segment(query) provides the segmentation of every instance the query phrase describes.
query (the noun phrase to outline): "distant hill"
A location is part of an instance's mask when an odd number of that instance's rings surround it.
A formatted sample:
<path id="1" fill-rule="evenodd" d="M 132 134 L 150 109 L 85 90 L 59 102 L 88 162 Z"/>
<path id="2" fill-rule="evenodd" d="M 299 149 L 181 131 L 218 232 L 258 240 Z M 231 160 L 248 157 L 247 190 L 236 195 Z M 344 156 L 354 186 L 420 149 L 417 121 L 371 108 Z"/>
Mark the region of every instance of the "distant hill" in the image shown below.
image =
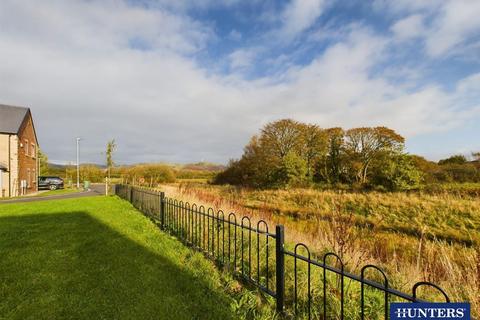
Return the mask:
<path id="1" fill-rule="evenodd" d="M 75 167 L 76 165 L 74 164 L 68 165 L 53 163 L 48 163 L 49 168 L 55 170 L 64 170 L 69 167 Z M 106 165 L 91 163 L 82 163 L 79 165 L 84 166 L 92 166 L 97 167 L 101 169 L 106 169 Z"/>
<path id="2" fill-rule="evenodd" d="M 197 162 L 199 163 L 195 163 L 183 165 L 182 169 L 187 170 L 194 170 L 207 171 L 214 172 L 223 171 L 226 167 L 223 165 L 216 164 L 207 162 Z"/>
<path id="3" fill-rule="evenodd" d="M 136 164 L 120 165 L 116 167 L 125 167 L 123 168 L 133 167 L 139 165 L 163 165 L 168 166 L 177 171 L 182 170 L 203 171 L 212 172 L 216 172 L 223 171 L 226 167 L 226 166 L 219 164 L 207 162 L 201 162 L 184 164 L 180 164 L 161 162 L 154 163 L 138 163 Z"/>

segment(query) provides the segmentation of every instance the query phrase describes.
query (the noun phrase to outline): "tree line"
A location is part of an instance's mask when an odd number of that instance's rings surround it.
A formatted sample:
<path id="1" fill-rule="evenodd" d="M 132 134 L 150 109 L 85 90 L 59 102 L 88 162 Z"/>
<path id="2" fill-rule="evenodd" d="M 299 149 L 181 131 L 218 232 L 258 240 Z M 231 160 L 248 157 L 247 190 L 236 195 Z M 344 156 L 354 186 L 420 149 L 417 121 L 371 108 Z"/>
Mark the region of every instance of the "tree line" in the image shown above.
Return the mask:
<path id="1" fill-rule="evenodd" d="M 335 186 L 343 185 L 356 188 L 373 188 L 393 191 L 419 189 L 425 182 L 470 181 L 480 181 L 479 167 L 466 161 L 452 164 L 450 160 L 437 164 L 418 156 L 407 154 L 405 150 L 405 139 L 393 130 L 386 127 L 364 127 L 345 130 L 339 127 L 324 129 L 314 124 L 308 124 L 289 119 L 285 119 L 269 123 L 263 127 L 258 135 L 253 136 L 244 149 L 241 159 L 230 161 L 227 169 L 216 176 L 213 183 L 239 185 L 257 188 L 267 188 L 305 186 L 320 184 Z"/>

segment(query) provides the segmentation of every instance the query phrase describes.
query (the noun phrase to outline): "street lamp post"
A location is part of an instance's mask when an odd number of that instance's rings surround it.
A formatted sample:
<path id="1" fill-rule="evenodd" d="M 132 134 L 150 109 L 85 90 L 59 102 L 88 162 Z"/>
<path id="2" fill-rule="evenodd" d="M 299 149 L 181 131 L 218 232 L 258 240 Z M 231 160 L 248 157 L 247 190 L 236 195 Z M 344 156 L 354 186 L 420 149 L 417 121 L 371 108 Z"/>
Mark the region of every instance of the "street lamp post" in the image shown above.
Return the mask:
<path id="1" fill-rule="evenodd" d="M 76 139 L 77 161 L 76 160 L 77 169 L 77 189 L 81 188 L 80 187 L 80 182 L 79 159 L 79 143 L 80 139 L 78 136 Z"/>

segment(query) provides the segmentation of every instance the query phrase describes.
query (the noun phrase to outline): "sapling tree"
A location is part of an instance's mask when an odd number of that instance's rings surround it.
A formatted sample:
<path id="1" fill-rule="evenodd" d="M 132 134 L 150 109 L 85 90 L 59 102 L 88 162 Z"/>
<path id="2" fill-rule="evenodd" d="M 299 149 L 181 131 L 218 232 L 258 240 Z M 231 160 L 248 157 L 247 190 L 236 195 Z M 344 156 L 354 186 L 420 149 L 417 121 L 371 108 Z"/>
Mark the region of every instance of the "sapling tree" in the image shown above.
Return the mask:
<path id="1" fill-rule="evenodd" d="M 106 152 L 106 156 L 107 174 L 107 178 L 106 193 L 108 193 L 108 187 L 110 182 L 111 174 L 111 169 L 113 168 L 114 164 L 113 158 L 113 154 L 116 148 L 116 146 L 115 139 L 113 139 L 107 143 Z"/>

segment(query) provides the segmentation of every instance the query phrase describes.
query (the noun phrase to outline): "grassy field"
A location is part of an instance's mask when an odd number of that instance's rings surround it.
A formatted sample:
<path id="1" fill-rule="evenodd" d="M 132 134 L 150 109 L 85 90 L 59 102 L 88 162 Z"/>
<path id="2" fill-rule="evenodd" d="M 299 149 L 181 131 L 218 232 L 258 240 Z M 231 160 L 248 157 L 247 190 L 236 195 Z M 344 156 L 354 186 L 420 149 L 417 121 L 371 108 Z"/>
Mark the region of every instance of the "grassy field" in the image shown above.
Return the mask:
<path id="1" fill-rule="evenodd" d="M 416 281 L 431 281 L 445 289 L 453 301 L 471 301 L 473 314 L 480 315 L 480 201 L 475 197 L 445 193 L 438 194 L 410 193 L 382 193 L 376 192 L 360 193 L 305 189 L 281 190 L 249 190 L 225 186 L 214 186 L 203 184 L 182 184 L 161 187 L 169 196 L 186 201 L 198 203 L 252 217 L 255 222 L 262 218 L 271 224 L 284 224 L 286 228 L 286 240 L 291 244 L 302 242 L 308 244 L 311 250 L 319 256 L 329 250 L 341 255 L 349 270 L 358 273 L 363 265 L 371 263 L 379 266 L 386 271 L 394 287 L 408 293 Z"/>
<path id="2" fill-rule="evenodd" d="M 171 237 L 159 231 L 157 227 L 127 203 L 114 197 L 93 197 L 87 198 L 0 205 L 0 319 L 206 319 L 224 319 L 252 317 L 244 312 L 255 312 L 250 305 L 256 303 L 254 296 L 243 295 L 234 280 L 224 278 L 203 255 L 193 252 Z"/>

